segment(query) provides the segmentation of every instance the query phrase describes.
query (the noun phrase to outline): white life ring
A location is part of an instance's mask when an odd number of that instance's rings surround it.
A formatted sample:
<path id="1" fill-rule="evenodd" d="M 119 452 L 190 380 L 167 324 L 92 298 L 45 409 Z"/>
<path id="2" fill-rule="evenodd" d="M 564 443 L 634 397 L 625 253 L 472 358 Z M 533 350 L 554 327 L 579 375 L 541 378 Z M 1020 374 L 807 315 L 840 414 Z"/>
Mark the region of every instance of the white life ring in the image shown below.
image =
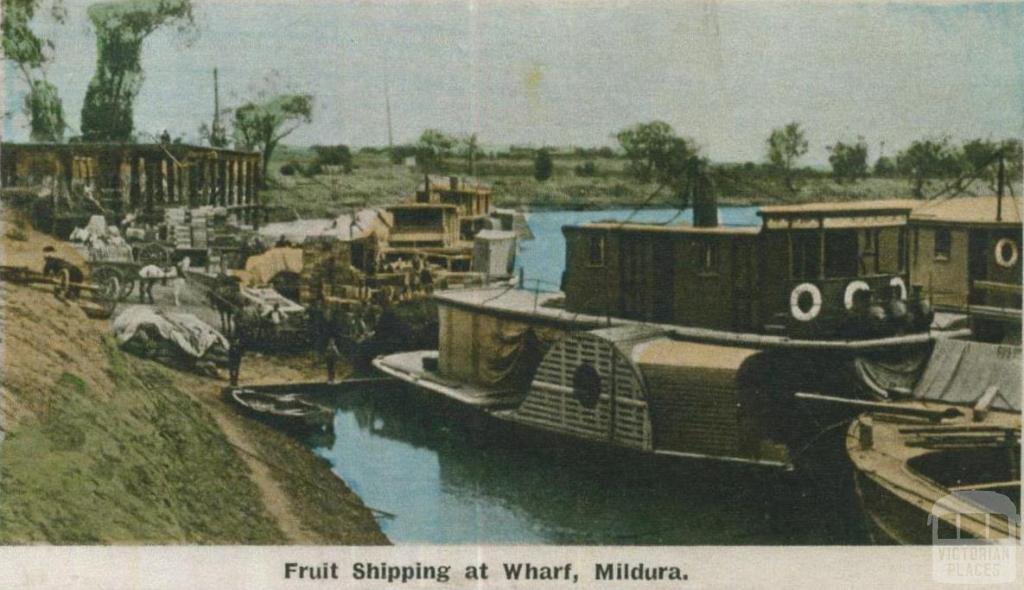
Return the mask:
<path id="1" fill-rule="evenodd" d="M 900 294 L 899 300 L 906 300 L 908 295 L 907 287 L 905 283 L 901 277 L 893 277 L 890 281 L 890 286 L 899 288 Z"/>
<path id="2" fill-rule="evenodd" d="M 804 322 L 812 320 L 819 315 L 822 305 L 822 298 L 820 290 L 814 284 L 808 283 L 803 283 L 794 288 L 790 297 L 790 303 L 791 313 L 794 318 L 800 321 Z M 811 298 L 811 308 L 805 311 L 800 305 L 800 299 L 805 294 L 809 294 Z"/>
<path id="3" fill-rule="evenodd" d="M 1014 266 L 1018 260 L 1019 256 L 1019 250 L 1016 242 L 1009 238 L 1002 238 L 995 244 L 995 260 L 998 265 L 1005 268 L 1010 268 Z M 1010 252 L 1008 256 L 1004 256 L 1004 250 L 1008 245 Z"/>
<path id="4" fill-rule="evenodd" d="M 870 286 L 865 281 L 859 280 L 855 280 L 848 285 L 844 293 L 844 304 L 846 309 L 849 310 L 853 308 L 853 298 L 858 291 L 870 291 Z"/>

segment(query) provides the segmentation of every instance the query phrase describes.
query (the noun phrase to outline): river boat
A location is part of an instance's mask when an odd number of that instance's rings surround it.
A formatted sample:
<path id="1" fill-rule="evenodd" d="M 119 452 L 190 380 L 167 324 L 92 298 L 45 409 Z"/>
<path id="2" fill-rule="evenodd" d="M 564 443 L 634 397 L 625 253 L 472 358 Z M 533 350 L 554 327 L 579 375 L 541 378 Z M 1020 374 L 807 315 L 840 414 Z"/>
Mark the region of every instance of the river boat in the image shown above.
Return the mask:
<path id="1" fill-rule="evenodd" d="M 721 227 L 713 222 L 688 227 L 609 222 L 563 227 L 567 242 L 564 292 L 545 293 L 509 287 L 438 292 L 439 350 L 399 353 L 375 359 L 374 365 L 386 374 L 476 408 L 497 419 L 534 429 L 648 453 L 792 467 L 792 451 L 816 433 L 813 426 L 802 422 L 794 392 L 823 390 L 842 398 L 887 401 L 904 397 L 913 390 L 937 341 L 970 335 L 967 317 L 933 313 L 921 286 L 913 283 L 908 262 L 907 221 L 918 202 L 878 201 L 761 208 L 762 227 Z"/>

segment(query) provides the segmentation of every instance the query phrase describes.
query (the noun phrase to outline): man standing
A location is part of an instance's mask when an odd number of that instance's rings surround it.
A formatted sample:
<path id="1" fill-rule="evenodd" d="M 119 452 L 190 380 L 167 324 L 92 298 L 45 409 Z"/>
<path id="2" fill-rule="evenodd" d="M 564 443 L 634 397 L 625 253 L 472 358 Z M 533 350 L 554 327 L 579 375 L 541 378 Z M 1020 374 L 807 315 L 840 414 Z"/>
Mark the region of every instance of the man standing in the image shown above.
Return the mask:
<path id="1" fill-rule="evenodd" d="M 340 357 L 340 353 L 336 345 L 333 337 L 328 340 L 324 355 L 327 367 L 328 383 L 334 383 L 336 372 L 336 364 Z"/>
<path id="2" fill-rule="evenodd" d="M 235 333 L 229 342 L 228 359 L 228 364 L 230 385 L 235 388 L 239 382 L 240 366 L 243 354 L 242 342 L 239 336 Z"/>

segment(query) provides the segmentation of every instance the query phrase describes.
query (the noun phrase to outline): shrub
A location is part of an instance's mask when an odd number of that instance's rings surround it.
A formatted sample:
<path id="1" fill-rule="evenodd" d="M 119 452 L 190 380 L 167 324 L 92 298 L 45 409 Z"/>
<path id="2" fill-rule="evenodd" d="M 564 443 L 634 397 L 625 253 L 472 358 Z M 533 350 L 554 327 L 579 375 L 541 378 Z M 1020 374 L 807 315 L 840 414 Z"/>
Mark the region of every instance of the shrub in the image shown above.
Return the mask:
<path id="1" fill-rule="evenodd" d="M 582 164 L 578 165 L 574 168 L 575 175 L 581 177 L 592 177 L 597 175 L 597 165 L 592 161 L 587 161 Z"/>
<path id="2" fill-rule="evenodd" d="M 553 171 L 553 161 L 549 152 L 545 149 L 541 149 L 536 152 L 534 159 L 534 175 L 535 179 L 542 182 L 551 178 Z"/>

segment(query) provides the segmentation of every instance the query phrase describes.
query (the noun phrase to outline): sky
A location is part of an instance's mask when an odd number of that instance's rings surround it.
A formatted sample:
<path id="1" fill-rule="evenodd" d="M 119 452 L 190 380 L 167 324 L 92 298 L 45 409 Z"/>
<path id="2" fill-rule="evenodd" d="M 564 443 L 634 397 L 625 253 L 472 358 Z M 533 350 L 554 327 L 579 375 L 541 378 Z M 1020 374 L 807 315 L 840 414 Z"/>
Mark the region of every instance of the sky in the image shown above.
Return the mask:
<path id="1" fill-rule="evenodd" d="M 716 161 L 762 161 L 770 129 L 798 120 L 806 130 L 811 147 L 806 163 L 827 162 L 826 145 L 865 137 L 872 157 L 894 153 L 914 139 L 950 135 L 953 139 L 1021 137 L 1024 125 L 1024 3 L 969 4 L 929 3 L 906 4 L 656 0 L 429 0 L 385 1 L 195 0 L 198 30 L 184 36 L 171 28 L 152 34 L 143 48 L 144 83 L 135 107 L 135 129 L 196 139 L 199 125 L 212 119 L 213 104 L 212 68 L 218 67 L 223 105 L 240 104 L 261 90 L 310 92 L 315 98 L 314 122 L 293 132 L 286 144 L 387 145 L 386 92 L 390 99 L 395 143 L 413 142 L 425 128 L 477 134 L 482 145 L 615 145 L 614 132 L 637 122 L 664 119 Z M 96 65 L 95 36 L 85 15 L 88 0 L 64 0 L 69 17 L 62 27 L 40 19 L 38 29 L 57 44 L 47 75 L 60 89 L 70 126 L 77 131 L 82 100 Z M 27 122 L 20 108 L 25 87 L 9 63 L 5 69 L 5 139 L 27 140 Z"/>

